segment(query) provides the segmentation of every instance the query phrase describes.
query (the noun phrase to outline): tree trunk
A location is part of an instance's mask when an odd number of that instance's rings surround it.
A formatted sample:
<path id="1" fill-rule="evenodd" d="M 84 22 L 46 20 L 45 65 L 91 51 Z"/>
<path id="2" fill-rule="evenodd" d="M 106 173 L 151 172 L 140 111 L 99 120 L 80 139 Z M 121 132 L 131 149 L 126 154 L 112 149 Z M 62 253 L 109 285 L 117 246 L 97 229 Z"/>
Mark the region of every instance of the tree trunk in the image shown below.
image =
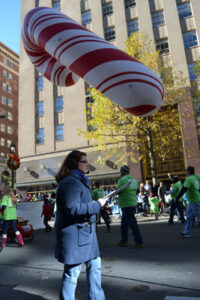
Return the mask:
<path id="1" fill-rule="evenodd" d="M 153 146 L 153 142 L 151 130 L 149 128 L 149 132 L 147 136 L 148 148 L 148 153 L 150 164 L 150 170 L 152 177 L 153 188 L 154 187 L 155 187 L 157 183 L 157 179 L 156 164 L 154 152 Z"/>

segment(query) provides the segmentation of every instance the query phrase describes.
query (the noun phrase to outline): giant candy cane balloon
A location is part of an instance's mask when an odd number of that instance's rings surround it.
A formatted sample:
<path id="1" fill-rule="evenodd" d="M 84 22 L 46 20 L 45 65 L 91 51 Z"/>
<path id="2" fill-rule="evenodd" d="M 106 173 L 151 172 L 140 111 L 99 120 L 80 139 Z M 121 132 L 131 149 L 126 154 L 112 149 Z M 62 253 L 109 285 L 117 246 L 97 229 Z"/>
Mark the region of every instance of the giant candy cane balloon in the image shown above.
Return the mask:
<path id="1" fill-rule="evenodd" d="M 40 7 L 32 10 L 27 13 L 24 19 L 22 29 L 22 37 L 25 49 L 30 59 L 35 66 L 44 76 L 58 85 L 63 86 L 69 86 L 73 84 L 81 77 L 88 83 L 94 87 L 106 96 L 129 112 L 136 115 L 141 116 L 147 115 L 157 110 L 161 105 L 164 95 L 164 90 L 162 82 L 155 73 L 132 57 L 85 28 L 59 11 L 46 7 Z"/>

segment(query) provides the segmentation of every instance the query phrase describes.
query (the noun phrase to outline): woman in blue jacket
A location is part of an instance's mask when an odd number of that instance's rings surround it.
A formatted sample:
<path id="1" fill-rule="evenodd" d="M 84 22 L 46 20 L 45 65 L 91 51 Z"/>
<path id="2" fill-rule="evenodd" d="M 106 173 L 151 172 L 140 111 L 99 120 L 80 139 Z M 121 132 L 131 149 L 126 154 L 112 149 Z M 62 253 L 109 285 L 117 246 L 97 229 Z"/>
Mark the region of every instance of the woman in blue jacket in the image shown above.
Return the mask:
<path id="1" fill-rule="evenodd" d="M 86 268 L 88 291 L 88 300 L 104 300 L 105 298 L 103 290 L 101 286 L 101 263 L 98 243 L 95 230 L 96 224 L 96 215 L 100 213 L 101 207 L 105 205 L 105 200 L 101 199 L 97 201 L 92 201 L 91 192 L 89 186 L 89 181 L 86 175 L 88 172 L 88 163 L 86 154 L 77 150 L 74 150 L 66 157 L 61 167 L 56 176 L 56 179 L 59 185 L 57 190 L 56 201 L 57 206 L 55 226 L 56 238 L 56 247 L 55 256 L 59 262 L 64 263 L 64 269 L 60 293 L 60 300 L 75 300 L 75 294 L 78 277 L 81 271 L 82 263 L 86 263 Z"/>

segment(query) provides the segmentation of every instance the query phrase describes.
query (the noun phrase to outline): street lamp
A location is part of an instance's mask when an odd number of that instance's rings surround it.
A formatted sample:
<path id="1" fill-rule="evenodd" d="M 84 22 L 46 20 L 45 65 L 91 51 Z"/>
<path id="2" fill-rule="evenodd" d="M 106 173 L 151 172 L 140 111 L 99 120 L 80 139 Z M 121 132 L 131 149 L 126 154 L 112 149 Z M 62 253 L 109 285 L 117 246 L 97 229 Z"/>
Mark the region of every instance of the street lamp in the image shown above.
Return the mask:
<path id="1" fill-rule="evenodd" d="M 9 147 L 10 151 L 11 154 L 15 154 L 16 150 L 16 147 L 14 143 L 12 142 Z M 12 185 L 12 189 L 14 189 L 14 171 L 15 170 L 11 169 L 11 173 Z"/>

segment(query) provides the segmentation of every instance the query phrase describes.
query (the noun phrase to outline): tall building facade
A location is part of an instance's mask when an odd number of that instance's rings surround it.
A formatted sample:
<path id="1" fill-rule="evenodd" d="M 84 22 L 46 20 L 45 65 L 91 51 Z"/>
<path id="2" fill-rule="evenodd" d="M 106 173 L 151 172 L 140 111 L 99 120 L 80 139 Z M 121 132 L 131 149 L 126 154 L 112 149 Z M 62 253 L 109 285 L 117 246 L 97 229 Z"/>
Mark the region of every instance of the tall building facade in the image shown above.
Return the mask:
<path id="1" fill-rule="evenodd" d="M 21 166 L 17 173 L 17 187 L 29 191 L 37 191 L 50 189 L 56 172 L 67 153 L 73 149 L 80 149 L 88 153 L 90 164 L 90 178 L 102 180 L 106 184 L 113 182 L 119 177 L 119 169 L 114 166 L 115 157 L 106 162 L 105 166 L 101 166 L 102 153 L 89 152 L 91 145 L 78 134 L 77 129 L 87 130 L 86 104 L 87 100 L 86 84 L 80 79 L 74 86 L 66 88 L 55 86 L 35 70 L 26 53 L 21 42 L 20 53 L 19 112 L 19 153 L 21 160 Z M 31 9 L 38 6 L 54 7 L 89 29 L 120 48 L 124 48 L 124 42 L 128 36 L 137 31 L 146 32 L 155 43 L 156 47 L 169 63 L 172 62 L 188 79 L 194 79 L 193 68 L 200 55 L 199 39 L 200 35 L 200 21 L 199 17 L 200 7 L 200 0 L 194 0 L 187 1 L 181 0 L 71 0 L 36 0 L 21 0 L 22 18 Z M 196 125 L 195 118 L 191 117 L 185 124 L 183 134 L 184 146 L 192 145 L 193 150 L 192 154 L 185 153 L 184 160 L 186 165 L 195 165 L 200 173 L 200 161 L 198 137 L 200 131 Z M 143 175 L 147 176 L 140 164 L 136 163 L 132 165 L 137 178 L 141 180 Z M 195 108 L 197 117 L 200 112 L 200 104 L 197 100 Z M 183 159 L 179 172 L 184 172 L 184 164 Z M 181 117 L 181 106 L 180 108 L 180 119 Z M 191 112 L 193 107 L 191 102 Z"/>
<path id="2" fill-rule="evenodd" d="M 19 55 L 2 43 L 0 41 L 0 169 L 1 183 L 6 181 L 3 175 L 9 176 L 10 172 L 6 165 L 6 160 L 7 156 L 10 152 L 10 148 L 9 148 L 12 143 L 16 145 L 16 151 L 18 151 L 18 97 L 19 75 Z"/>

